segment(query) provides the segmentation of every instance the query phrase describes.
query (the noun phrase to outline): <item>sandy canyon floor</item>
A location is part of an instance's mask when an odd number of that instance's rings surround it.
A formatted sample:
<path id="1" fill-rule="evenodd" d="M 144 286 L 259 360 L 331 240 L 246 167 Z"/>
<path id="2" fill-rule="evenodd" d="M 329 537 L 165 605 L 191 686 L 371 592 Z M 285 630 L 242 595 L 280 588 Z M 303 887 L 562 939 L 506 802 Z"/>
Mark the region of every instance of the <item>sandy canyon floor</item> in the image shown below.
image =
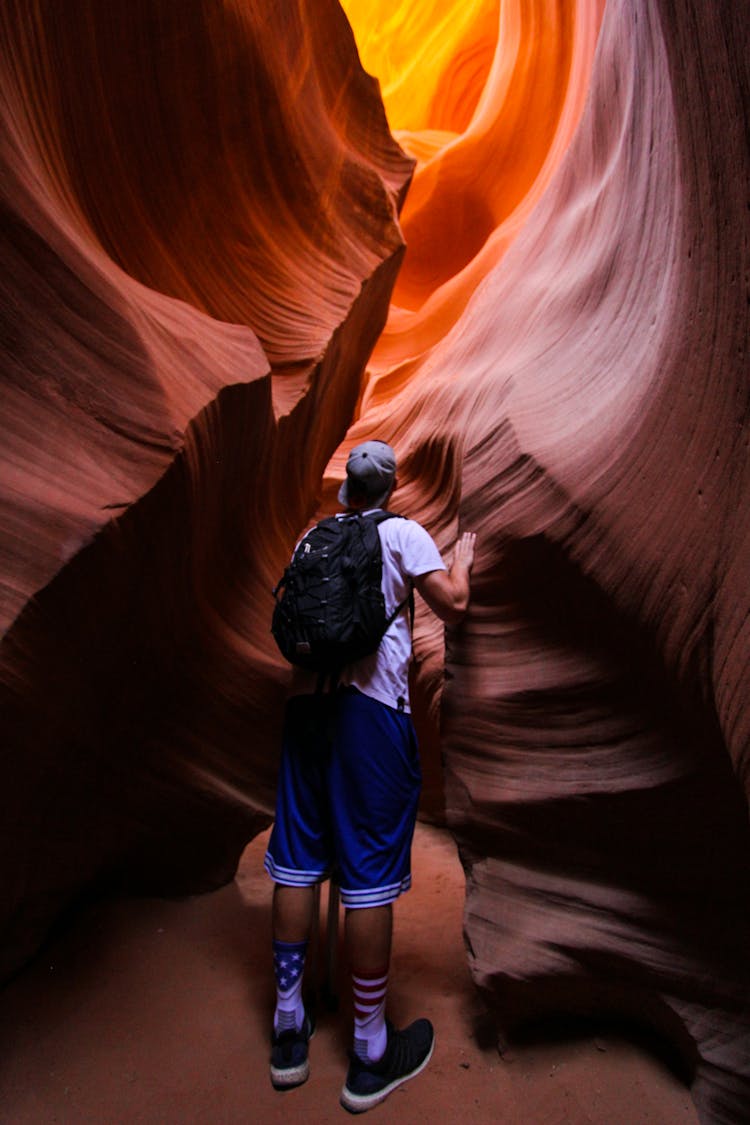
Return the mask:
<path id="1" fill-rule="evenodd" d="M 232 1125 L 256 1122 L 341 1122 L 349 1117 L 337 1102 L 345 1073 L 350 1013 L 347 977 L 341 964 L 342 1001 L 338 1013 L 322 1008 L 311 1050 L 311 1077 L 305 1086 L 279 1095 L 268 1078 L 268 1028 L 273 997 L 268 937 L 271 885 L 262 868 L 265 834 L 246 848 L 235 882 L 215 893 L 180 901 L 140 900 L 102 902 L 86 909 L 0 996 L 0 1121 L 14 1125 Z M 461 931 L 463 876 L 452 839 L 444 832 L 420 825 L 413 850 L 414 889 L 398 902 L 389 1007 L 397 1025 L 424 1014 L 436 1025 L 436 1048 L 429 1068 L 370 1113 L 370 1118 L 408 1123 L 466 1121 L 514 1125 L 693 1125 L 698 1120 L 687 1090 L 671 1072 L 642 1046 L 604 1028 L 591 1035 L 552 1035 L 513 1047 L 501 1056 L 494 1044 L 480 1045 L 482 1012 L 466 966 Z"/>

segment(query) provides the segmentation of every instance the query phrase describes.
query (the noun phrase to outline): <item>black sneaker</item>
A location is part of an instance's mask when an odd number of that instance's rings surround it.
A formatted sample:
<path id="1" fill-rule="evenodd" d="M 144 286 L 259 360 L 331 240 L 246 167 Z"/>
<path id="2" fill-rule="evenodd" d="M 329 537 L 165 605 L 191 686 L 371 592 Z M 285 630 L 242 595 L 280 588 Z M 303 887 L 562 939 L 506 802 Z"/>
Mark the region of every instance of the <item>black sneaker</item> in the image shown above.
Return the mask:
<path id="1" fill-rule="evenodd" d="M 314 1032 L 314 1024 L 310 1016 L 306 1013 L 302 1028 L 298 1030 L 287 1030 L 272 1037 L 272 1044 L 270 1074 L 272 1085 L 279 1090 L 289 1089 L 304 1083 L 309 1075 L 308 1044 Z"/>
<path id="2" fill-rule="evenodd" d="M 397 1032 L 387 1020 L 387 1044 L 383 1057 L 375 1063 L 367 1063 L 352 1054 L 346 1081 L 340 1099 L 342 1106 L 353 1113 L 364 1112 L 381 1102 L 399 1085 L 421 1072 L 430 1060 L 434 1045 L 434 1030 L 428 1019 L 419 1019 L 403 1030 Z"/>

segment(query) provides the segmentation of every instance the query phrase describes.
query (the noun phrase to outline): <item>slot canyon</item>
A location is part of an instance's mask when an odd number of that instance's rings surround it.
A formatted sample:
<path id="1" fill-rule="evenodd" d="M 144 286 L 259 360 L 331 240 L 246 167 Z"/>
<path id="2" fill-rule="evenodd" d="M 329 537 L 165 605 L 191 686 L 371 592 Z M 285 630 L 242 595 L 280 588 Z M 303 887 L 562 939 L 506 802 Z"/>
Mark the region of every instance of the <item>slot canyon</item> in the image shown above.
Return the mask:
<path id="1" fill-rule="evenodd" d="M 245 850 L 271 823 L 288 668 L 270 638 L 271 592 L 302 529 L 334 508 L 348 450 L 372 436 L 392 443 L 400 465 L 394 508 L 425 524 L 447 557 L 460 529 L 478 532 L 470 609 L 463 623 L 446 629 L 418 602 L 414 629 L 413 700 L 424 774 L 422 822 L 451 832 L 465 876 L 464 953 L 476 992 L 503 1037 L 546 1016 L 619 1017 L 652 1032 L 675 1052 L 702 1125 L 741 1125 L 750 1119 L 750 499 L 748 343 L 750 312 L 750 23 L 742 4 L 667 0 L 289 0 L 4 0 L 0 12 L 2 115 L 2 573 L 2 980 L 17 980 L 62 920 L 99 895 L 194 896 L 228 885 Z"/>

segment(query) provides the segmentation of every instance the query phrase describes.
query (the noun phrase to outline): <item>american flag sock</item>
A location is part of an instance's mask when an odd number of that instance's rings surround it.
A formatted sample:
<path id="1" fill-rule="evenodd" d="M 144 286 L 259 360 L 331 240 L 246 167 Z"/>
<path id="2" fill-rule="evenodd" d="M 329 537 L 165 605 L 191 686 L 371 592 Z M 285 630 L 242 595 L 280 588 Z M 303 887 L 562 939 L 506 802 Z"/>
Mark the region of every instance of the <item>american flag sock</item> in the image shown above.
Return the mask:
<path id="1" fill-rule="evenodd" d="M 274 969 L 277 989 L 276 1009 L 274 1015 L 274 1030 L 276 1034 L 289 1030 L 301 1030 L 304 1021 L 305 1011 L 302 996 L 302 988 L 305 959 L 308 942 L 288 943 L 273 940 Z"/>
<path id="2" fill-rule="evenodd" d="M 385 1050 L 387 1042 L 387 1031 L 385 1021 L 385 1010 L 388 973 L 387 968 L 378 972 L 365 974 L 356 972 L 352 973 L 354 1000 L 354 1054 L 364 1062 L 374 1062 L 381 1058 Z"/>

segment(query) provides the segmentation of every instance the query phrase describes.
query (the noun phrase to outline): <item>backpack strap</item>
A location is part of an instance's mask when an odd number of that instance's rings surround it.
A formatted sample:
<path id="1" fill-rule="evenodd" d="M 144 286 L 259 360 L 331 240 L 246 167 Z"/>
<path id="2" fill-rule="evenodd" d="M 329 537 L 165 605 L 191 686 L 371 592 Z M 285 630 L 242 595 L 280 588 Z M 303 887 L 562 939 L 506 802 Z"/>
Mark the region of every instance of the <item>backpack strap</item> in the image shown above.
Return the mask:
<path id="1" fill-rule="evenodd" d="M 358 519 L 373 523 L 377 526 L 389 519 L 407 519 L 401 514 L 379 509 L 365 513 L 359 512 L 350 512 L 327 518 L 332 519 Z M 404 607 L 408 604 L 410 612 L 410 631 L 413 632 L 415 613 L 415 606 L 413 586 L 410 582 L 410 590 L 407 596 L 394 610 L 387 620 L 384 633 L 388 630 Z M 335 690 L 338 673 L 335 678 L 331 677 L 332 683 L 331 690 Z M 323 680 L 319 680 L 319 690 L 322 690 Z"/>
<path id="2" fill-rule="evenodd" d="M 410 585 L 410 590 L 407 596 L 394 610 L 388 618 L 384 632 L 388 630 L 403 608 L 408 604 L 410 612 L 410 628 L 413 632 L 415 609 L 415 605 L 413 587 Z"/>
<path id="3" fill-rule="evenodd" d="M 410 613 L 410 631 L 413 632 L 415 613 L 415 606 L 413 585 L 410 581 L 410 588 L 409 593 L 405 599 L 397 606 L 387 620 L 385 632 L 388 630 L 404 607 L 408 604 Z M 377 525 L 389 519 L 407 519 L 403 515 L 385 510 L 374 511 L 362 517 L 373 520 Z"/>

